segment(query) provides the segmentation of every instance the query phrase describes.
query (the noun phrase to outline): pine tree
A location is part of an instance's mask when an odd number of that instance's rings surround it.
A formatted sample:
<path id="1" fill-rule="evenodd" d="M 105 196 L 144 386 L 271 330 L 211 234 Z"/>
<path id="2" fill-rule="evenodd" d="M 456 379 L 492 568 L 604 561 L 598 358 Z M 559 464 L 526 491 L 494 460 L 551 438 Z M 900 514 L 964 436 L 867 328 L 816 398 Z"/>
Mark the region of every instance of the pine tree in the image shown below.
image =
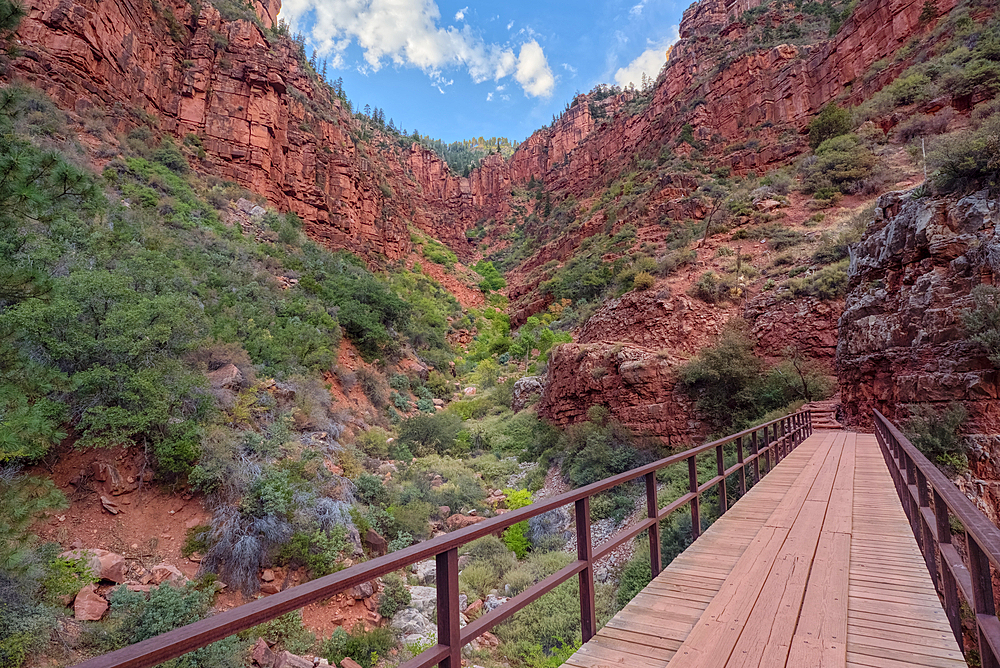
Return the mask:
<path id="1" fill-rule="evenodd" d="M 24 10 L 20 5 L 13 3 L 8 0 L 0 0 L 0 39 L 6 40 L 16 29 L 25 14 Z"/>
<path id="2" fill-rule="evenodd" d="M 56 487 L 52 480 L 33 476 L 20 475 L 13 469 L 0 469 L 0 508 L 5 509 L 0 515 L 0 571 L 13 572 L 22 571 L 29 567 L 31 548 L 35 538 L 31 531 L 32 526 L 42 513 L 67 507 L 65 497 Z"/>

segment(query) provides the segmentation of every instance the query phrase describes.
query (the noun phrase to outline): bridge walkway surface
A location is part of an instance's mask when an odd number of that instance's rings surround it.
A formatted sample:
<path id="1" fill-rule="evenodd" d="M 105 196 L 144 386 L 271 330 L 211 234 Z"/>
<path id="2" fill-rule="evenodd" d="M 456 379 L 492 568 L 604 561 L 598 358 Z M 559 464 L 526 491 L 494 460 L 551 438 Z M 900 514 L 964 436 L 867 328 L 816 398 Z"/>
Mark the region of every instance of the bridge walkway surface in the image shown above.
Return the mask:
<path id="1" fill-rule="evenodd" d="M 566 662 L 577 668 L 657 668 L 746 667 L 777 668 L 850 667 L 901 668 L 905 666 L 953 667 L 966 666 L 895 490 L 875 436 L 832 430 L 818 432 L 806 439 L 733 506 Z"/>

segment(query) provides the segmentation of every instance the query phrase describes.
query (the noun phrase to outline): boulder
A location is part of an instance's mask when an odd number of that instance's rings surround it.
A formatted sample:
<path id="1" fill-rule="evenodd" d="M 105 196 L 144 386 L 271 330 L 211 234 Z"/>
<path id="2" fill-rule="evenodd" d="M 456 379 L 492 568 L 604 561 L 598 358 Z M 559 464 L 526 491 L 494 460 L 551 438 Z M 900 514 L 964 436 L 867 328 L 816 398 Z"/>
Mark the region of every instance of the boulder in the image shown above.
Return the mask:
<path id="1" fill-rule="evenodd" d="M 275 655 L 270 649 L 266 641 L 259 637 L 252 650 L 251 656 L 253 661 L 262 668 L 273 668 L 276 659 Z"/>
<path id="2" fill-rule="evenodd" d="M 273 570 L 269 569 L 265 569 L 262 574 L 261 579 L 264 582 L 271 582 L 275 580 L 275 576 Z"/>
<path id="3" fill-rule="evenodd" d="M 275 582 L 263 583 L 260 589 L 262 593 L 270 595 L 279 593 L 281 591 L 281 587 Z"/>
<path id="4" fill-rule="evenodd" d="M 293 654 L 286 650 L 277 655 L 273 668 L 313 668 L 313 663 L 312 661 Z"/>
<path id="5" fill-rule="evenodd" d="M 373 584 L 370 582 L 365 582 L 350 588 L 348 591 L 348 595 L 357 600 L 367 599 L 373 595 L 375 590 Z"/>
<path id="6" fill-rule="evenodd" d="M 409 607 L 415 609 L 427 618 L 432 619 L 435 617 L 435 613 L 437 600 L 437 591 L 435 587 L 419 586 L 409 587 L 411 598 L 411 602 Z"/>
<path id="7" fill-rule="evenodd" d="M 436 563 L 433 559 L 428 561 L 420 562 L 414 565 L 412 569 L 415 574 L 420 585 L 434 585 L 436 581 Z"/>
<path id="8" fill-rule="evenodd" d="M 186 581 L 186 577 L 174 566 L 166 563 L 162 563 L 152 568 L 152 583 L 158 585 L 164 582 L 173 583 L 182 583 Z"/>
<path id="9" fill-rule="evenodd" d="M 368 551 L 374 555 L 381 556 L 387 554 L 387 541 L 382 537 L 373 529 L 368 529 L 364 539 L 365 546 Z"/>
<path id="10" fill-rule="evenodd" d="M 457 530 L 483 521 L 487 518 L 476 516 L 456 514 L 448 517 L 445 523 L 449 530 Z"/>
<path id="11" fill-rule="evenodd" d="M 425 641 L 436 634 L 437 628 L 435 624 L 418 610 L 411 607 L 397 612 L 393 617 L 390 623 L 391 628 L 398 630 L 408 644 L 420 641 Z"/>
<path id="12" fill-rule="evenodd" d="M 102 597 L 96 593 L 96 586 L 92 583 L 82 588 L 74 600 L 74 617 L 78 620 L 93 621 L 97 621 L 101 619 L 108 608 L 108 602 Z"/>
<path id="13" fill-rule="evenodd" d="M 340 663 L 340 668 L 362 668 L 361 665 L 349 657 L 345 657 Z"/>
<path id="14" fill-rule="evenodd" d="M 488 613 L 506 603 L 509 599 L 508 597 L 495 595 L 491 593 L 487 597 L 483 604 L 483 610 Z"/>
<path id="15" fill-rule="evenodd" d="M 105 550 L 96 549 L 77 549 L 61 553 L 59 557 L 70 559 L 85 559 L 85 565 L 93 576 L 103 580 L 108 580 L 119 584 L 126 581 L 126 562 L 122 555 Z"/>
<path id="16" fill-rule="evenodd" d="M 531 396 L 543 394 L 544 388 L 544 378 L 540 376 L 526 376 L 516 381 L 513 390 L 513 398 L 512 407 L 515 412 L 522 410 L 526 407 Z"/>
<path id="17" fill-rule="evenodd" d="M 465 613 L 468 607 L 468 596 L 465 594 L 459 594 L 459 609 L 461 613 Z"/>
<path id="18" fill-rule="evenodd" d="M 484 604 L 481 599 L 478 599 L 468 605 L 464 612 L 467 615 L 473 615 L 479 612 L 483 608 Z"/>
<path id="19" fill-rule="evenodd" d="M 234 365 L 230 363 L 207 374 L 210 386 L 214 389 L 231 389 L 240 385 L 244 379 L 240 370 Z"/>
<path id="20" fill-rule="evenodd" d="M 527 537 L 534 547 L 544 539 L 550 541 L 554 538 L 562 540 L 563 544 L 572 537 L 572 533 L 569 529 L 571 518 L 568 508 L 564 507 L 559 507 L 537 516 L 528 519 L 528 526 Z"/>

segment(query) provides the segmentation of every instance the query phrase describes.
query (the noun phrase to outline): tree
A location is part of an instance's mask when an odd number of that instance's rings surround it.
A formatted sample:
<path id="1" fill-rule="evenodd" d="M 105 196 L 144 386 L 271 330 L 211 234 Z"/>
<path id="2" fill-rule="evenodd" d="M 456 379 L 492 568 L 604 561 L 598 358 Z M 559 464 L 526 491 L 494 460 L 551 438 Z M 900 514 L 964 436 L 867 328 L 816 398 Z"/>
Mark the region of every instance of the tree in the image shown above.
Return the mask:
<path id="1" fill-rule="evenodd" d="M 0 40 L 5 40 L 9 38 L 17 28 L 21 20 L 25 15 L 25 11 L 19 4 L 5 0 L 0 0 Z"/>
<path id="2" fill-rule="evenodd" d="M 728 188 L 717 182 L 710 182 L 699 186 L 696 194 L 706 207 L 705 226 L 704 235 L 698 247 L 702 247 L 709 236 L 713 224 L 717 218 L 722 219 L 725 215 L 725 207 L 728 203 L 731 194 Z"/>
<path id="3" fill-rule="evenodd" d="M 834 103 L 830 103 L 809 123 L 809 144 L 814 151 L 826 140 L 849 133 L 852 127 L 852 121 L 850 111 L 841 108 Z"/>

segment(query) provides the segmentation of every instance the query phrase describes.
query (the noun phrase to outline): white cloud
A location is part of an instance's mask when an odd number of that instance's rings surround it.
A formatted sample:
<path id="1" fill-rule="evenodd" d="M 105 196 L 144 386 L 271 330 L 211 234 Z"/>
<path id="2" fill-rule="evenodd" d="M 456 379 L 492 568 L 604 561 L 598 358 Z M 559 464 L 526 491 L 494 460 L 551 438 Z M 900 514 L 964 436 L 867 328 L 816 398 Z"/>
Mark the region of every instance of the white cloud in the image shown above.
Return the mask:
<path id="1" fill-rule="evenodd" d="M 526 95 L 534 97 L 549 97 L 552 93 L 555 83 L 555 79 L 545 57 L 542 48 L 533 40 L 522 45 L 518 59 L 517 68 L 514 77 L 525 90 Z"/>
<path id="2" fill-rule="evenodd" d="M 469 7 L 467 6 L 456 12 L 455 17 L 455 21 L 463 21 L 465 17 L 465 13 L 468 11 Z"/>
<path id="3" fill-rule="evenodd" d="M 489 92 L 486 99 L 489 103 L 489 101 L 492 101 L 494 92 Z"/>
<path id="4" fill-rule="evenodd" d="M 310 39 L 319 56 L 329 57 L 335 67 L 344 68 L 347 48 L 355 41 L 362 51 L 364 62 L 359 69 L 376 72 L 388 63 L 419 68 L 437 84 L 442 70 L 454 67 L 464 67 L 474 82 L 479 83 L 490 79 L 497 80 L 513 74 L 530 97 L 551 95 L 554 81 L 543 51 L 535 40 L 521 44 L 520 57 L 515 57 L 513 47 L 487 43 L 468 26 L 442 26 L 440 9 L 434 0 L 284 0 L 281 15 L 292 27 L 304 30 L 311 26 Z M 456 13 L 456 20 L 463 20 L 468 7 Z"/>
<path id="5" fill-rule="evenodd" d="M 507 29 L 508 31 L 512 28 L 514 24 L 514 20 L 511 20 L 507 25 Z"/>
<path id="6" fill-rule="evenodd" d="M 563 63 L 561 64 L 563 68 L 563 69 L 571 73 L 571 74 L 575 74 L 579 71 L 578 70 L 577 68 L 567 63 Z"/>
<path id="7" fill-rule="evenodd" d="M 632 16 L 637 16 L 641 14 L 648 0 L 641 0 L 640 2 L 632 7 L 628 13 Z"/>
<path id="8" fill-rule="evenodd" d="M 679 40 L 678 26 L 672 26 L 668 37 L 656 42 L 647 41 L 650 47 L 627 65 L 617 70 L 614 75 L 615 84 L 624 87 L 633 82 L 637 87 L 641 85 L 642 75 L 644 73 L 651 78 L 655 79 L 666 60 L 666 52 L 669 47 Z"/>

